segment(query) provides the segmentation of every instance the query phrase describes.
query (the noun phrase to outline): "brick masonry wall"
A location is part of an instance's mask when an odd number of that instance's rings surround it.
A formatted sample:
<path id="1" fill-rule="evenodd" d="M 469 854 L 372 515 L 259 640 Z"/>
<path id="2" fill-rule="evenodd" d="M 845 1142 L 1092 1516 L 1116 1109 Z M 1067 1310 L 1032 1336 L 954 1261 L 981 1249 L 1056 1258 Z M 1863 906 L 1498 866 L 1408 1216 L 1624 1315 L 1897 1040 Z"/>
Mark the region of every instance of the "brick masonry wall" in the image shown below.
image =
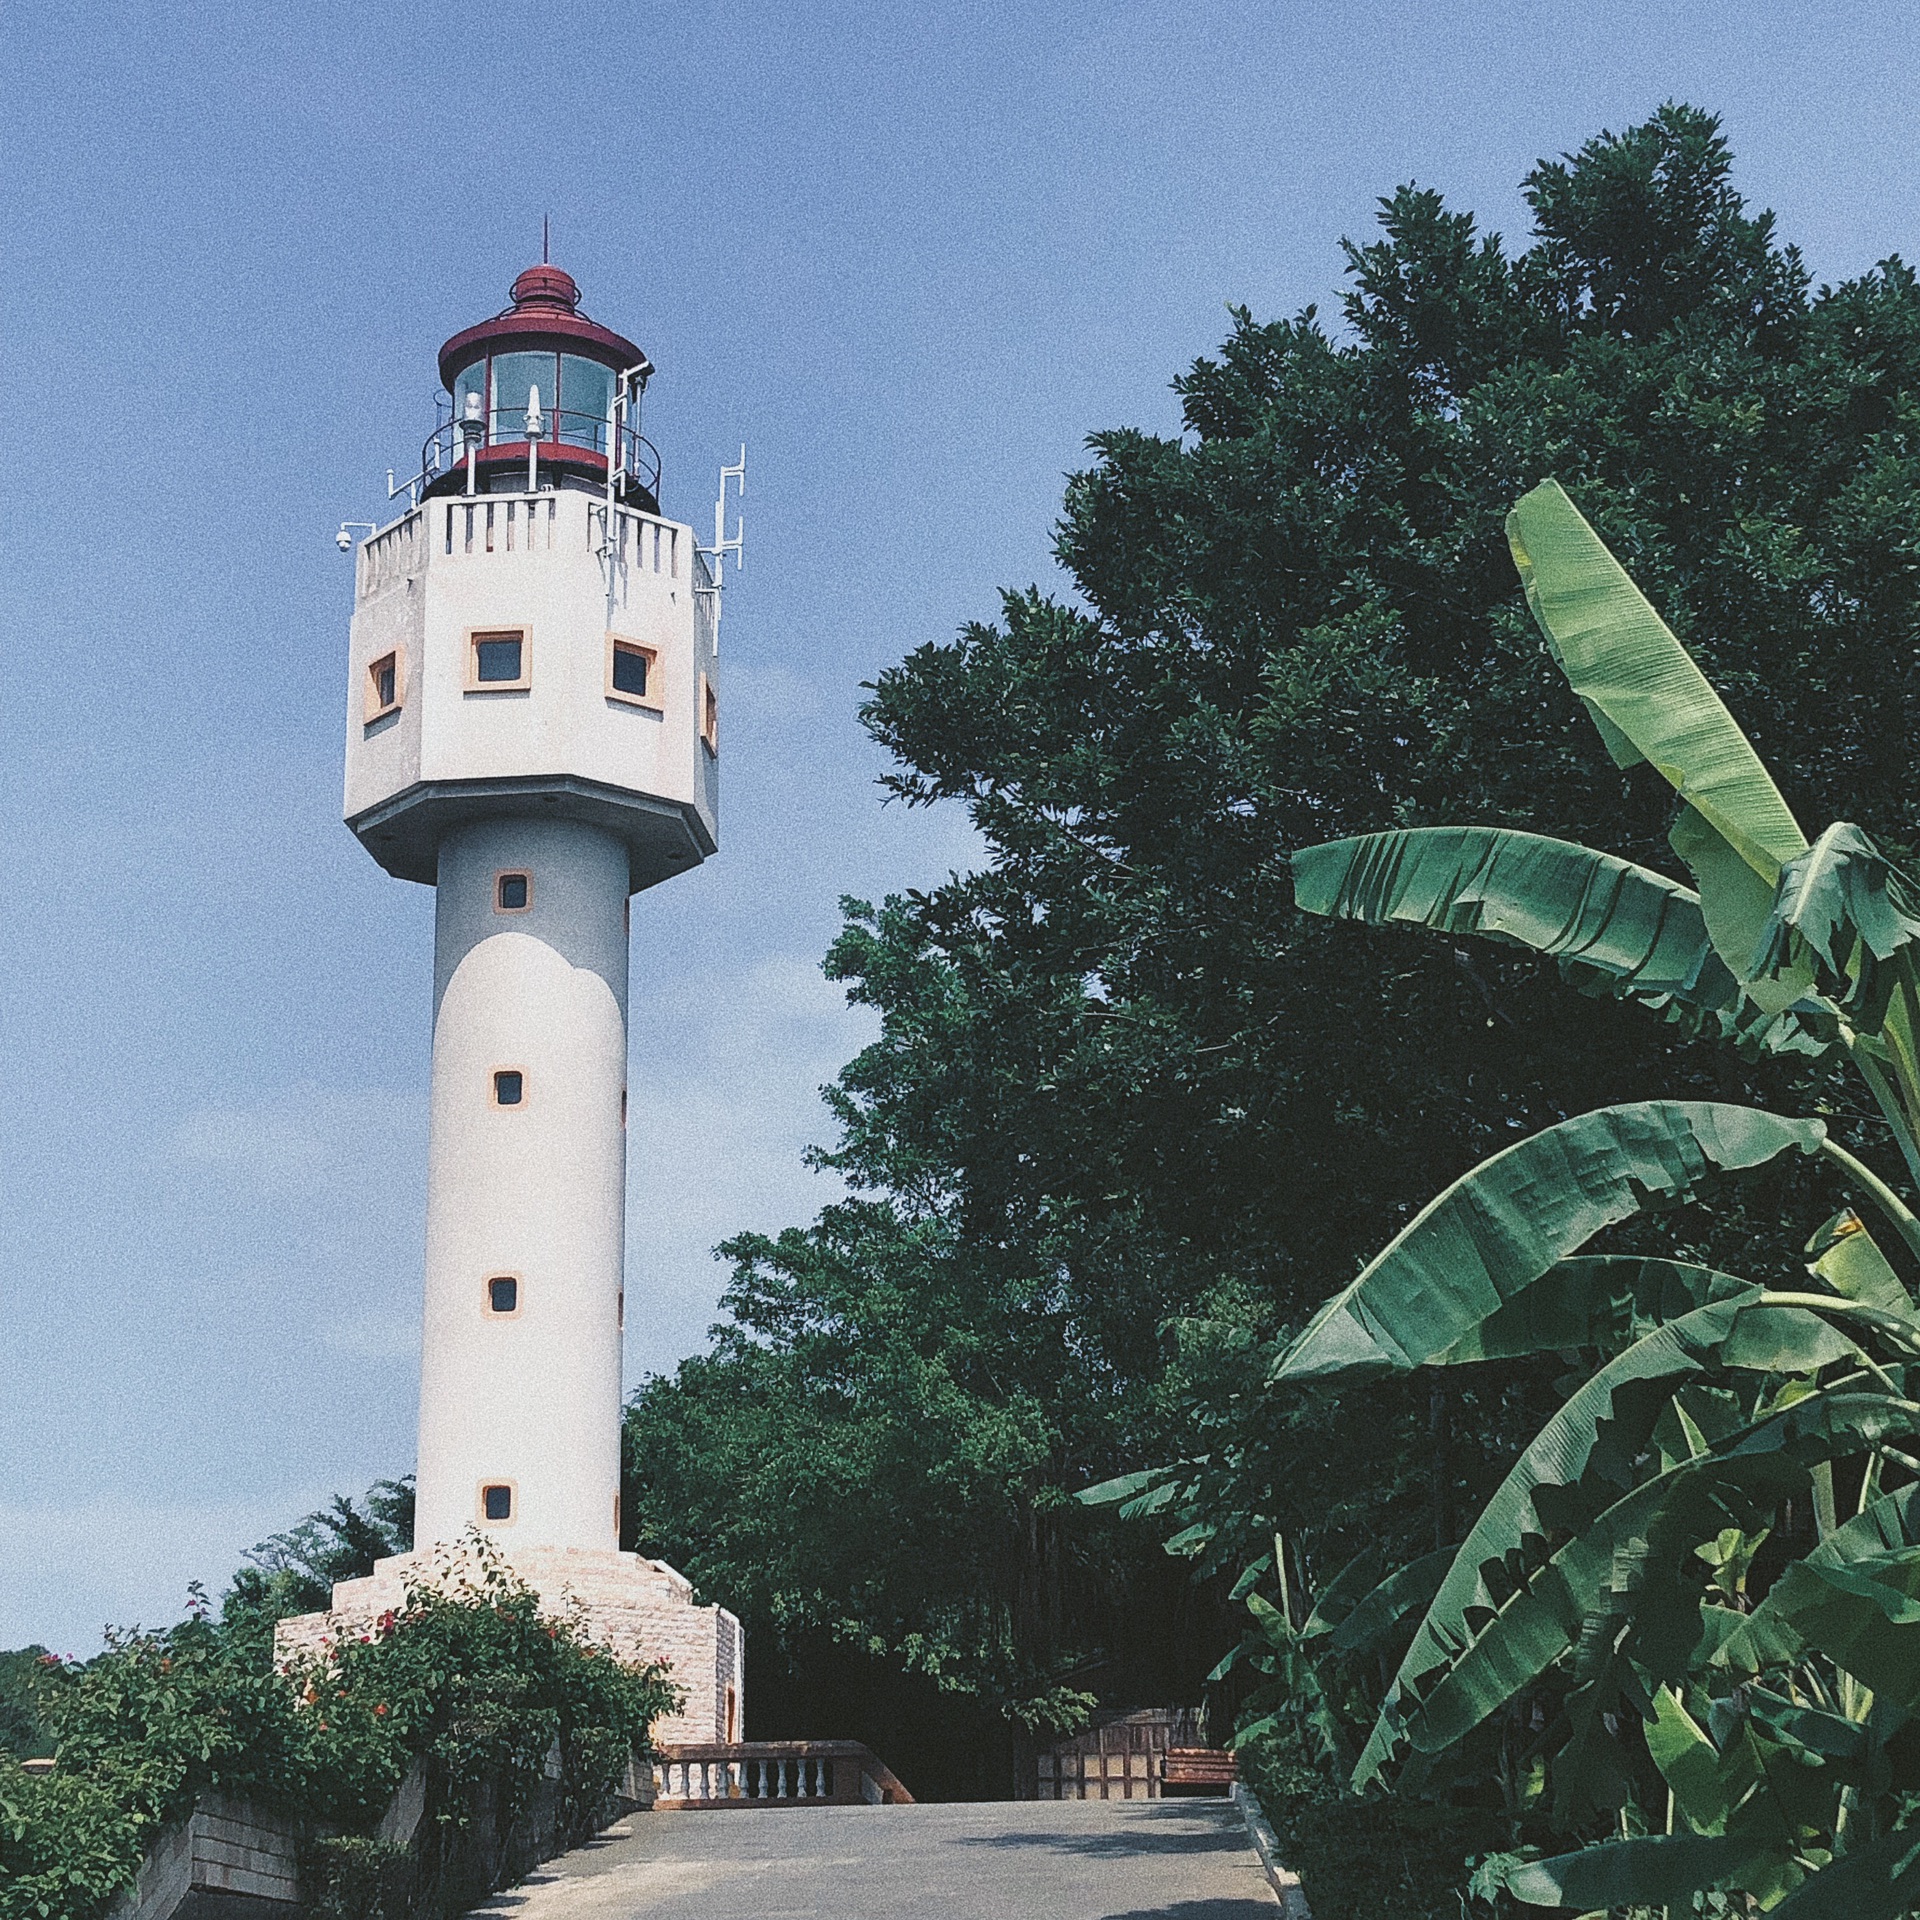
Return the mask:
<path id="1" fill-rule="evenodd" d="M 744 1636 L 738 1620 L 723 1608 L 694 1606 L 691 1583 L 665 1563 L 626 1553 L 562 1548 L 534 1548 L 495 1556 L 538 1593 L 545 1611 L 572 1619 L 585 1638 L 627 1661 L 662 1661 L 687 1696 L 682 1712 L 663 1718 L 654 1728 L 655 1739 L 670 1744 L 726 1739 L 730 1690 L 734 1704 L 732 1738 L 744 1738 Z M 384 1612 L 403 1609 L 409 1583 L 455 1592 L 477 1580 L 486 1550 L 462 1546 L 380 1560 L 371 1575 L 335 1585 L 331 1610 L 282 1620 L 275 1632 L 278 1662 L 323 1654 L 333 1641 L 367 1635 Z"/>

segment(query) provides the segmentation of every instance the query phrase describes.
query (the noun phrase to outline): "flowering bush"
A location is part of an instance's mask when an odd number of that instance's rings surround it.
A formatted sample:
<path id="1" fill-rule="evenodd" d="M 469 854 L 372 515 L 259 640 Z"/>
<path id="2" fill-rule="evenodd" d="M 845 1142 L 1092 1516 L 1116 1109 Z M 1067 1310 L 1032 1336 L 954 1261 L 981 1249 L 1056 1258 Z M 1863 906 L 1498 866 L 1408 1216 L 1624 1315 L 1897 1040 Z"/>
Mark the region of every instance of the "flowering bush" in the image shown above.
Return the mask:
<path id="1" fill-rule="evenodd" d="M 416 1759 L 428 1766 L 432 1815 L 443 1830 L 468 1827 L 484 1809 L 503 1830 L 527 1807 L 557 1749 L 565 1828 L 581 1832 L 618 1782 L 631 1751 L 678 1698 L 659 1666 L 629 1667 L 585 1641 L 575 1623 L 542 1615 L 537 1596 L 497 1563 L 480 1562 L 478 1575 L 448 1591 L 410 1591 L 406 1606 L 312 1661 L 275 1673 L 257 1638 L 210 1619 L 200 1603 L 186 1621 L 164 1632 L 117 1635 L 94 1661 L 53 1672 L 46 1693 L 58 1743 L 56 1770 L 39 1778 L 0 1766 L 0 1920 L 92 1920 L 134 1876 L 155 1832 L 210 1788 L 281 1808 L 346 1835 L 367 1834 Z"/>

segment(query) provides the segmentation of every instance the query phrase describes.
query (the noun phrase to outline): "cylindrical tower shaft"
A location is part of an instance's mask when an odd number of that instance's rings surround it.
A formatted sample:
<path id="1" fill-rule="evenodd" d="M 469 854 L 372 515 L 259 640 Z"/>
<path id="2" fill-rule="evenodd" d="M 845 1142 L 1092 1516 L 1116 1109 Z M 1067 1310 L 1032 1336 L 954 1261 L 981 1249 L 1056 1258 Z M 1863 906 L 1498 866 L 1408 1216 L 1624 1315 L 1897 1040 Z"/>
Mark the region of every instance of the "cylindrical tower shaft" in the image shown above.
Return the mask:
<path id="1" fill-rule="evenodd" d="M 624 1240 L 628 849 L 612 832 L 574 820 L 513 817 L 472 820 L 451 830 L 439 845 L 417 1540 L 451 1541 L 476 1524 L 508 1546 L 615 1547 L 618 1533 L 620 1346 Z"/>

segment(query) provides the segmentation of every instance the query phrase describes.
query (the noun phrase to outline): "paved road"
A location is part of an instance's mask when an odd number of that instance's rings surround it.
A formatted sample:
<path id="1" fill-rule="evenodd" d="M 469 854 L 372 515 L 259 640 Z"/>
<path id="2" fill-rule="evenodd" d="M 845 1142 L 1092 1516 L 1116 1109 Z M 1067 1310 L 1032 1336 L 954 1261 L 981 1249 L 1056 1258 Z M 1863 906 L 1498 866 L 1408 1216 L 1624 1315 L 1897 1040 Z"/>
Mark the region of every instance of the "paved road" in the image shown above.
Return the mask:
<path id="1" fill-rule="evenodd" d="M 476 1911 L 490 1920 L 1274 1920 L 1279 1909 L 1236 1809 L 1228 1802 L 1178 1800 L 1121 1802 L 1018 1802 L 637 1814 Z"/>

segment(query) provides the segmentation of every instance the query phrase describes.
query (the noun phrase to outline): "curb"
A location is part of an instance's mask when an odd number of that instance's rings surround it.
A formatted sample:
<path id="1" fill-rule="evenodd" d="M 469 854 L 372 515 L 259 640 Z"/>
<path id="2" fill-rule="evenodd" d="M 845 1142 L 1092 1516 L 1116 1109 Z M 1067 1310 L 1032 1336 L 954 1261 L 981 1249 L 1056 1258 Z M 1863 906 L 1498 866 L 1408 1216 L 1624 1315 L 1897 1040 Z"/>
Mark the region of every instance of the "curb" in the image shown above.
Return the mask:
<path id="1" fill-rule="evenodd" d="M 1286 1920 L 1312 1920 L 1311 1911 L 1297 1874 L 1283 1863 L 1277 1839 L 1256 1796 L 1243 1782 L 1233 1787 L 1233 1799 L 1244 1819 L 1249 1835 Z"/>

